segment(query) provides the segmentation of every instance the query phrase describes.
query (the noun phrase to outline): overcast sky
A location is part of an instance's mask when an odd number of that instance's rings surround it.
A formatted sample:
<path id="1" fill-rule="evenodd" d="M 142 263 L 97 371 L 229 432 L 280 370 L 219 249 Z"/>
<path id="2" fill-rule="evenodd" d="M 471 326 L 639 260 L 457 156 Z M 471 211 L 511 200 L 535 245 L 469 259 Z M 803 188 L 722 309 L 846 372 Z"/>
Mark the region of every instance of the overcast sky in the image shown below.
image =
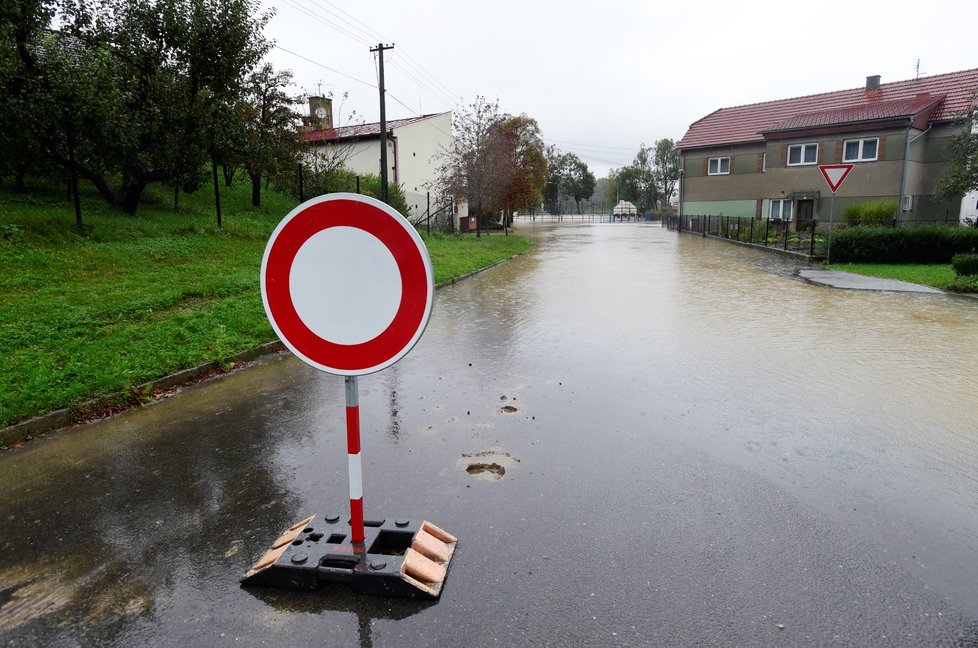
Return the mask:
<path id="1" fill-rule="evenodd" d="M 978 3 L 974 0 L 885 1 L 839 0 L 764 2 L 697 1 L 679 0 L 672 2 L 605 0 L 600 2 L 508 0 L 475 3 L 462 0 L 262 0 L 276 11 L 265 33 L 279 45 L 268 56 L 277 69 L 292 69 L 299 89 L 306 94 L 332 93 L 338 125 L 348 123 L 352 110 L 366 123 L 380 120 L 375 56 L 368 49 L 380 42 L 396 46 L 384 54 L 388 120 L 450 110 L 471 103 L 478 94 L 499 102 L 504 112 L 529 115 L 539 122 L 546 142 L 580 155 L 599 177 L 631 161 L 640 144 L 663 138 L 681 139 L 690 123 L 722 107 L 863 86 L 866 75 L 881 74 L 883 83 L 914 78 L 919 58 L 921 76 L 978 68 L 978 45 L 973 34 L 978 23 Z"/>

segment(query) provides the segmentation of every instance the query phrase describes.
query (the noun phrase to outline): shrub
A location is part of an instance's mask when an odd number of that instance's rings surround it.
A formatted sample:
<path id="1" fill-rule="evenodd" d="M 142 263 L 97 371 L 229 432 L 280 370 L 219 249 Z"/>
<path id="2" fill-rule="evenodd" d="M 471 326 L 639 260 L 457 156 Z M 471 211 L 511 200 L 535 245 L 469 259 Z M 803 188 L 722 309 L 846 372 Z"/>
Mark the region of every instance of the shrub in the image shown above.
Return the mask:
<path id="1" fill-rule="evenodd" d="M 872 201 L 850 205 L 846 207 L 844 214 L 846 224 L 850 226 L 892 226 L 898 212 L 899 205 L 896 200 L 886 199 L 880 199 Z"/>
<path id="2" fill-rule="evenodd" d="M 944 286 L 944 289 L 951 292 L 964 293 L 978 293 L 978 275 L 973 275 L 969 276 L 959 276 Z"/>
<path id="3" fill-rule="evenodd" d="M 978 251 L 978 229 L 957 227 L 929 226 L 910 229 L 887 227 L 869 227 L 862 226 L 839 230 L 832 236 L 832 260 L 842 262 L 893 263 L 950 263 L 953 255 Z"/>
<path id="4" fill-rule="evenodd" d="M 978 275 L 978 253 L 967 253 L 965 254 L 957 254 L 951 258 L 951 264 L 954 269 L 956 274 L 960 277 Z"/>

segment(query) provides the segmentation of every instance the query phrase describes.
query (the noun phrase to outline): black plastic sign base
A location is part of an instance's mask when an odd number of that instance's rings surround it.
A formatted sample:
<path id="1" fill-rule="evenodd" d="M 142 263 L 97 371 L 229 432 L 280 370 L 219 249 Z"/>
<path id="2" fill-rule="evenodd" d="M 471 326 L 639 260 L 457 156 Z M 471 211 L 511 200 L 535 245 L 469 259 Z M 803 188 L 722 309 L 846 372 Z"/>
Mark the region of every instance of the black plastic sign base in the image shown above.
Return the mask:
<path id="1" fill-rule="evenodd" d="M 405 519 L 364 520 L 364 543 L 352 543 L 349 521 L 341 522 L 340 515 L 331 515 L 311 516 L 289 528 L 241 579 L 242 584 L 294 589 L 315 590 L 327 582 L 349 583 L 357 591 L 396 597 L 437 599 L 440 595 L 458 540 L 430 522 Z"/>

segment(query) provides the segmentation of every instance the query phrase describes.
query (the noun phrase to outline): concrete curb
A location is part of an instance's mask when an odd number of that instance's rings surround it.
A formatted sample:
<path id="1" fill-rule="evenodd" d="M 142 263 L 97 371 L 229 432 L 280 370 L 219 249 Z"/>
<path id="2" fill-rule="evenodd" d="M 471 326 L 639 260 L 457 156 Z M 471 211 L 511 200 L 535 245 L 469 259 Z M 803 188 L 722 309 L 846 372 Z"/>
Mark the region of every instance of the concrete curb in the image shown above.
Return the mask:
<path id="1" fill-rule="evenodd" d="M 133 408 L 152 404 L 173 389 L 228 374 L 244 365 L 257 361 L 267 356 L 285 352 L 286 348 L 281 341 L 275 340 L 224 358 L 189 368 L 131 388 L 130 392 L 121 392 L 97 399 L 93 399 L 72 407 L 61 409 L 0 429 L 0 446 L 14 444 L 52 431 L 101 419 Z M 435 289 L 441 289 L 486 271 L 519 256 L 514 255 L 508 258 L 466 274 L 436 284 Z M 113 405 L 121 401 L 127 405 Z M 229 365 L 236 365 L 228 370 Z"/>

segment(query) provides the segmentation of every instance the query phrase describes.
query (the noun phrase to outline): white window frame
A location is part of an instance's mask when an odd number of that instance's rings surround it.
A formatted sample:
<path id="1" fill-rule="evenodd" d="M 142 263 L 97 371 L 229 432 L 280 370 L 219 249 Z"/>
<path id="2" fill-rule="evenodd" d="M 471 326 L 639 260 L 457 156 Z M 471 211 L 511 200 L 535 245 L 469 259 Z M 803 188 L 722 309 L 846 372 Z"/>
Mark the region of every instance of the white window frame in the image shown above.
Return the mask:
<path id="1" fill-rule="evenodd" d="M 762 153 L 762 165 L 761 171 L 762 173 L 766 173 L 766 167 L 767 155 L 765 151 L 764 153 Z"/>
<path id="2" fill-rule="evenodd" d="M 843 162 L 857 162 L 874 161 L 878 160 L 879 150 L 879 137 L 870 137 L 867 138 L 844 140 L 843 145 Z M 864 157 L 864 144 L 868 141 L 876 141 L 876 151 L 874 157 Z M 852 158 L 846 157 L 848 143 L 858 142 L 858 157 Z"/>
<path id="3" fill-rule="evenodd" d="M 708 163 L 708 175 L 712 176 L 719 175 L 729 175 L 730 171 L 730 156 L 723 156 L 721 157 L 717 157 L 709 158 Z M 711 166 L 714 161 L 716 161 L 716 165 L 717 171 L 715 172 L 711 171 Z M 722 163 L 725 159 L 727 167 L 727 171 L 722 171 Z"/>
<path id="4" fill-rule="evenodd" d="M 793 214 L 793 199 L 783 198 L 785 199 L 771 199 L 769 209 L 769 218 L 772 220 L 783 220 L 789 222 L 791 222 Z M 787 204 L 787 218 L 784 218 L 784 209 Z M 777 213 L 775 216 L 775 207 L 777 203 Z"/>
<path id="5" fill-rule="evenodd" d="M 902 211 L 911 211 L 913 207 L 914 197 L 913 195 L 904 195 L 902 203 Z"/>
<path id="6" fill-rule="evenodd" d="M 815 165 L 818 161 L 818 149 L 819 145 L 816 141 L 811 143 L 797 144 L 788 146 L 786 161 L 786 166 L 798 166 Z M 805 161 L 805 152 L 810 147 L 814 147 L 815 151 L 814 161 L 808 162 Z M 796 148 L 800 150 L 799 162 L 791 163 L 791 151 Z"/>

